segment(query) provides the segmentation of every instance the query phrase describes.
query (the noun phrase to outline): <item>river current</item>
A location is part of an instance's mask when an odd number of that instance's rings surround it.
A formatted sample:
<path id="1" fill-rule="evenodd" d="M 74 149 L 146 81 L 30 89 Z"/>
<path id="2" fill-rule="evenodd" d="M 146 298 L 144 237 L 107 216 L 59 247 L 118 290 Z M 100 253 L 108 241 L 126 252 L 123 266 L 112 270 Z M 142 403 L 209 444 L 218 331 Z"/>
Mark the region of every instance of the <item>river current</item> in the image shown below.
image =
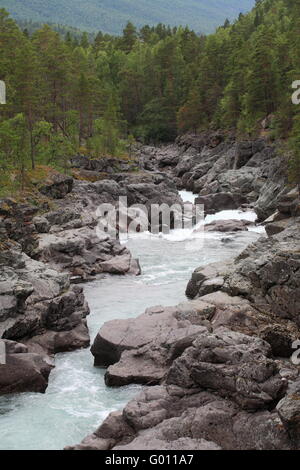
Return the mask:
<path id="1" fill-rule="evenodd" d="M 45 394 L 24 393 L 16 396 L 0 397 L 0 450 L 50 450 L 61 449 L 65 446 L 79 443 L 87 435 L 97 428 L 110 412 L 124 407 L 126 403 L 138 393 L 141 387 L 136 385 L 120 388 L 107 388 L 104 383 L 104 370 L 93 367 L 93 357 L 88 349 L 57 355 L 55 359 L 56 366 L 50 376 L 49 386 Z M 249 244 L 262 235 L 263 230 L 259 227 L 247 232 L 243 232 L 232 235 L 214 232 L 206 234 L 203 240 L 191 230 L 174 230 L 168 235 L 156 236 L 138 235 L 125 243 L 135 257 L 139 258 L 142 269 L 142 275 L 138 277 L 122 276 L 109 276 L 84 285 L 85 294 L 90 306 L 91 312 L 88 322 L 92 342 L 103 323 L 112 319 L 136 317 L 148 307 L 155 305 L 174 305 L 185 300 L 185 287 L 194 269 L 199 266 L 235 257 Z M 256 215 L 252 212 L 224 211 L 213 216 L 207 216 L 206 223 L 218 219 L 246 219 L 254 221 Z M 194 195 L 182 190 L 181 195 L 184 201 L 194 201 Z"/>

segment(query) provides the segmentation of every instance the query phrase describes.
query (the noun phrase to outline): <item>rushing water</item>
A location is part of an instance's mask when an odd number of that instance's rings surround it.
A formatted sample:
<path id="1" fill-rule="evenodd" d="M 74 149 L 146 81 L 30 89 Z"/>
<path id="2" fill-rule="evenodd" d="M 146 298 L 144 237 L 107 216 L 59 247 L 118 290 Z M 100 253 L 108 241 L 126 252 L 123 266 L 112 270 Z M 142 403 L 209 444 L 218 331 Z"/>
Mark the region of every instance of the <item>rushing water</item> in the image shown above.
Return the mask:
<path id="1" fill-rule="evenodd" d="M 88 349 L 56 355 L 56 367 L 50 377 L 49 386 L 45 395 L 27 393 L 16 396 L 0 397 L 0 449 L 36 449 L 61 449 L 65 446 L 77 443 L 94 430 L 112 410 L 121 409 L 139 390 L 140 386 L 132 386 L 116 389 L 108 389 L 104 383 L 104 371 L 93 367 L 93 359 Z M 231 258 L 243 250 L 245 246 L 257 238 L 262 230 L 258 228 L 250 232 L 244 232 L 233 235 L 214 233 L 207 234 L 203 241 L 191 230 L 175 230 L 169 235 L 153 237 L 145 235 L 132 238 L 126 243 L 134 256 L 140 258 L 143 274 L 139 277 L 110 276 L 85 285 L 85 293 L 90 305 L 91 311 L 88 321 L 92 341 L 103 323 L 111 319 L 134 317 L 144 312 L 145 308 L 154 305 L 174 305 L 185 299 L 185 287 L 193 270 L 200 265 Z M 234 218 L 255 220 L 255 216 L 252 212 L 225 211 L 207 218 L 207 222 L 217 219 Z M 193 201 L 194 197 L 184 190 L 181 194 L 184 201 Z"/>

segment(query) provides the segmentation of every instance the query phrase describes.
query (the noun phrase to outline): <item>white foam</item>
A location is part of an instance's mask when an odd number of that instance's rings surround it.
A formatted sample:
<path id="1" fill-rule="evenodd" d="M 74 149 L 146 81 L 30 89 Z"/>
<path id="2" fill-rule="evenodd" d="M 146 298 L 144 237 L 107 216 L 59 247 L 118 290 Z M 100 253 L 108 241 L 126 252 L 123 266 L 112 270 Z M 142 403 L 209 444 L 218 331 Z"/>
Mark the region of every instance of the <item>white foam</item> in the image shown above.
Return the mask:
<path id="1" fill-rule="evenodd" d="M 190 191 L 182 190 L 183 191 L 179 191 L 179 195 L 180 195 L 184 203 L 185 202 L 190 202 L 194 204 L 195 203 L 195 199 L 197 196 L 191 192 Z"/>
<path id="2" fill-rule="evenodd" d="M 253 211 L 230 210 L 225 210 L 219 212 L 215 214 L 207 215 L 205 218 L 205 224 L 208 224 L 214 221 L 221 220 L 245 220 L 249 221 L 254 222 L 257 220 L 257 214 Z"/>

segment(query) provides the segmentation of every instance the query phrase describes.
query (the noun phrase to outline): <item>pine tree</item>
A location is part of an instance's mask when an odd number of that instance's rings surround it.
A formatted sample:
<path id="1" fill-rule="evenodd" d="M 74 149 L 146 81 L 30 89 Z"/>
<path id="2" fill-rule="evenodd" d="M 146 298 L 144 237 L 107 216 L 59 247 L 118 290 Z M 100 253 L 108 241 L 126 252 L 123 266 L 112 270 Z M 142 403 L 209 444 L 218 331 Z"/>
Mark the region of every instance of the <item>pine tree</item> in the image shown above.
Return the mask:
<path id="1" fill-rule="evenodd" d="M 122 45 L 123 50 L 128 53 L 132 50 L 135 43 L 138 37 L 137 31 L 135 26 L 129 21 L 123 31 L 123 35 L 121 43 Z"/>

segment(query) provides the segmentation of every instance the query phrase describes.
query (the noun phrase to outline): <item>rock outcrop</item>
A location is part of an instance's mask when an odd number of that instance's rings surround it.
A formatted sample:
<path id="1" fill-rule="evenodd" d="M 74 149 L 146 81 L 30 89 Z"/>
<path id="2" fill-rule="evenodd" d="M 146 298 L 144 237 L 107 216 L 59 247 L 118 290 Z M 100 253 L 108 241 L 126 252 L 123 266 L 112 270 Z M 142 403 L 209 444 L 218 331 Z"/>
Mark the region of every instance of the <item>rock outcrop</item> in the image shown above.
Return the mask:
<path id="1" fill-rule="evenodd" d="M 70 338 L 69 345 L 67 339 L 65 351 L 75 349 L 78 345 L 72 346 L 73 339 L 70 333 L 75 327 L 82 326 L 85 336 L 82 341 L 82 346 L 87 346 L 89 342 L 89 337 L 86 325 L 85 318 L 88 314 L 89 310 L 82 293 L 82 288 L 78 286 L 70 286 L 69 276 L 53 270 L 43 263 L 33 260 L 19 250 L 17 246 L 12 249 L 1 252 L 0 257 L 1 272 L 0 279 L 0 334 L 3 339 L 30 341 L 32 337 L 49 332 L 60 333 Z M 53 353 L 58 352 L 54 346 L 49 351 Z"/>
<path id="2" fill-rule="evenodd" d="M 264 220 L 274 212 L 280 198 L 287 193 L 287 180 L 285 159 L 279 155 L 275 144 L 271 143 L 265 138 L 250 141 L 240 141 L 232 134 L 221 132 L 204 132 L 198 135 L 188 134 L 180 137 L 176 140 L 176 144 L 159 148 L 145 147 L 140 150 L 140 166 L 151 171 L 162 171 L 171 176 L 176 183 L 178 188 L 190 190 L 199 195 L 198 204 L 204 203 L 206 212 L 212 213 L 228 209 L 235 209 L 245 204 L 251 204 L 257 213 L 260 221 Z"/>
<path id="3" fill-rule="evenodd" d="M 47 380 L 54 363 L 49 357 L 58 352 L 70 351 L 75 349 L 89 346 L 90 339 L 86 322 L 86 317 L 89 313 L 89 309 L 83 295 L 83 289 L 78 286 L 71 286 L 69 277 L 67 273 L 60 273 L 41 262 L 27 255 L 37 257 L 38 251 L 38 238 L 33 217 L 37 211 L 24 204 L 19 204 L 11 200 L 1 201 L 0 228 L 0 344 L 6 348 L 5 356 L 0 365 L 0 394 L 26 392 L 24 391 L 43 392 L 47 389 Z"/>
<path id="4" fill-rule="evenodd" d="M 72 282 L 80 282 L 91 280 L 97 275 L 102 273 L 119 274 L 130 274 L 139 275 L 141 271 L 137 260 L 133 259 L 128 249 L 117 241 L 105 235 L 101 237 L 97 235 L 95 228 L 83 227 L 82 228 L 65 230 L 51 234 L 42 234 L 39 238 L 39 258 L 53 268 L 70 273 Z"/>
<path id="5" fill-rule="evenodd" d="M 169 368 L 170 361 L 192 343 L 203 328 L 199 325 L 194 325 L 178 317 L 179 313 L 177 309 L 149 308 L 145 314 L 133 320 L 113 321 L 104 325 L 96 338 L 91 351 L 95 357 L 95 366 L 109 366 L 105 378 L 107 385 L 119 386 L 134 383 L 156 384 L 160 382 Z"/>
<path id="6" fill-rule="evenodd" d="M 44 195 L 51 198 L 56 199 L 62 199 L 68 194 L 72 191 L 73 185 L 73 178 L 69 176 L 63 175 L 59 173 L 50 174 L 45 182 L 39 186 L 39 191 Z"/>
<path id="7" fill-rule="evenodd" d="M 16 246 L 8 250 L 0 252 L 0 338 L 8 340 L 9 352 L 13 341 L 20 343 L 14 351 L 8 353 L 5 365 L 1 365 L 0 393 L 14 393 L 28 391 L 45 391 L 48 377 L 52 367 L 49 355 L 89 346 L 89 335 L 86 320 L 89 310 L 84 298 L 82 288 L 78 286 L 71 287 L 68 275 L 59 273 L 40 262 L 31 259 Z"/>
<path id="8" fill-rule="evenodd" d="M 112 179 L 100 179 L 94 182 L 75 180 L 71 190 L 65 197 L 55 201 L 55 210 L 47 211 L 32 220 L 37 233 L 38 246 L 36 258 L 47 263 L 54 269 L 70 273 L 72 282 L 80 282 L 90 280 L 102 273 L 139 275 L 141 271 L 138 260 L 132 258 L 131 253 L 117 239 L 119 232 L 126 231 L 130 221 L 130 206 L 144 204 L 146 213 L 146 221 L 151 222 L 151 213 L 150 208 L 152 204 L 165 205 L 181 207 L 183 203 L 173 182 L 161 173 L 148 174 L 143 172 L 125 173 L 111 172 L 108 176 Z M 116 232 L 114 237 L 104 233 L 99 234 L 97 228 L 99 221 L 98 211 L 102 204 L 107 204 L 119 214 L 119 198 L 124 198 L 129 209 L 127 223 L 123 226 L 116 220 Z M 102 161 L 88 160 L 89 165 L 98 165 Z M 73 161 L 79 165 L 86 158 L 80 157 L 79 162 Z M 158 228 L 162 229 L 162 222 Z M 145 229 L 149 228 L 146 223 Z M 98 177 L 102 178 L 99 172 Z"/>
<path id="9" fill-rule="evenodd" d="M 254 450 L 289 450 L 293 448 L 287 429 L 283 425 L 276 411 L 262 410 L 256 413 L 250 413 L 242 410 L 233 402 L 219 397 L 213 393 L 204 391 L 198 388 L 185 390 L 176 386 L 170 385 L 153 387 L 144 391 L 136 398 L 129 403 L 122 412 L 112 413 L 96 431 L 74 449 L 111 450 L 191 450 Z"/>

